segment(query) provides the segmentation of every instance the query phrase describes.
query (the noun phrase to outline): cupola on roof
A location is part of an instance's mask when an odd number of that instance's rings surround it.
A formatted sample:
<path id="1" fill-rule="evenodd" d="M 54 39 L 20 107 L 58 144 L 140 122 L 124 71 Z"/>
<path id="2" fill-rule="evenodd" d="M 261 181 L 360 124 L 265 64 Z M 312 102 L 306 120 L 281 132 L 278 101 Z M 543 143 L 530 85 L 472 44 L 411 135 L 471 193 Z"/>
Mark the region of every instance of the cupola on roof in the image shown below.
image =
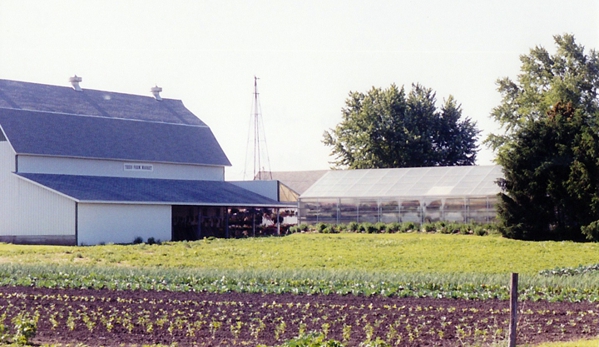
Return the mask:
<path id="1" fill-rule="evenodd" d="M 6 108 L 42 111 L 56 113 L 71 114 L 152 121 L 179 124 L 206 126 L 207 125 L 186 108 L 180 100 L 160 98 L 162 102 L 157 103 L 155 97 L 135 95 L 115 92 L 88 89 L 79 87 L 82 78 L 75 76 L 70 79 L 74 87 L 65 87 L 0 79 L 0 108 Z"/>
<path id="2" fill-rule="evenodd" d="M 231 166 L 229 161 L 209 127 L 186 108 L 180 100 L 164 99 L 157 103 L 154 97 L 85 89 L 76 90 L 72 88 L 5 80 L 0 80 L 0 128 L 18 155 L 34 155 L 79 158 L 125 160 L 206 165 L 215 166 Z M 70 81 L 78 84 L 82 80 L 76 76 Z"/>

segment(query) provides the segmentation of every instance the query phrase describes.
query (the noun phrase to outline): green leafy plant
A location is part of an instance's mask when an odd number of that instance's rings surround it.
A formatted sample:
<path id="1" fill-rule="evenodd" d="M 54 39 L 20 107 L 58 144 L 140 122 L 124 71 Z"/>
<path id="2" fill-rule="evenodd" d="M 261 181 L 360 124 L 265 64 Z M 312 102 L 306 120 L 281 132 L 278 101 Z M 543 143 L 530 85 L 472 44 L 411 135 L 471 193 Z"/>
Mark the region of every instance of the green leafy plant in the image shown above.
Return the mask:
<path id="1" fill-rule="evenodd" d="M 0 343 L 9 343 L 12 341 L 12 337 L 10 334 L 9 328 L 5 325 L 6 316 L 6 312 L 4 312 L 0 317 Z"/>
<path id="2" fill-rule="evenodd" d="M 412 222 L 406 222 L 402 223 L 400 231 L 405 233 L 406 232 L 415 231 L 419 229 L 418 225 L 416 223 Z"/>
<path id="3" fill-rule="evenodd" d="M 30 343 L 31 339 L 36 336 L 37 330 L 37 325 L 39 316 L 30 317 L 28 313 L 21 313 L 13 318 L 12 321 L 14 328 L 15 332 L 13 342 L 20 345 L 25 345 Z"/>
<path id="4" fill-rule="evenodd" d="M 487 235 L 487 230 L 481 225 L 477 225 L 473 227 L 473 234 L 480 236 L 484 236 Z"/>
<path id="5" fill-rule="evenodd" d="M 347 224 L 347 231 L 354 232 L 358 232 L 359 230 L 359 223 L 352 221 Z"/>
<path id="6" fill-rule="evenodd" d="M 423 223 L 421 227 L 423 232 L 435 232 L 437 229 L 435 223 Z"/>
<path id="7" fill-rule="evenodd" d="M 305 232 L 310 230 L 310 226 L 307 224 L 303 223 L 299 225 L 298 226 L 299 230 Z"/>
<path id="8" fill-rule="evenodd" d="M 307 334 L 301 335 L 284 343 L 284 344 L 277 346 L 280 347 L 343 347 L 343 345 L 338 341 L 332 339 L 328 340 L 320 333 L 312 332 Z"/>
<path id="9" fill-rule="evenodd" d="M 392 222 L 392 223 L 387 224 L 387 228 L 386 228 L 389 233 L 393 233 L 398 232 L 401 230 L 401 223 L 396 222 Z"/>
<path id="10" fill-rule="evenodd" d="M 387 225 L 386 223 L 378 222 L 375 225 L 376 231 L 380 233 L 383 233 L 387 232 Z"/>
<path id="11" fill-rule="evenodd" d="M 391 345 L 378 337 L 375 340 L 371 341 L 364 342 L 360 343 L 359 347 L 390 347 Z"/>
<path id="12" fill-rule="evenodd" d="M 371 223 L 367 222 L 364 222 L 359 225 L 358 231 L 362 233 L 366 233 L 370 234 L 378 232 L 377 231 L 377 229 L 375 225 Z"/>
<path id="13" fill-rule="evenodd" d="M 149 237 L 147 240 L 147 244 L 150 245 L 159 244 L 157 245 L 161 244 L 161 241 L 159 240 L 157 240 L 153 237 Z"/>
<path id="14" fill-rule="evenodd" d="M 316 231 L 320 233 L 323 233 L 326 228 L 327 228 L 327 224 L 325 223 L 317 223 L 315 226 Z"/>

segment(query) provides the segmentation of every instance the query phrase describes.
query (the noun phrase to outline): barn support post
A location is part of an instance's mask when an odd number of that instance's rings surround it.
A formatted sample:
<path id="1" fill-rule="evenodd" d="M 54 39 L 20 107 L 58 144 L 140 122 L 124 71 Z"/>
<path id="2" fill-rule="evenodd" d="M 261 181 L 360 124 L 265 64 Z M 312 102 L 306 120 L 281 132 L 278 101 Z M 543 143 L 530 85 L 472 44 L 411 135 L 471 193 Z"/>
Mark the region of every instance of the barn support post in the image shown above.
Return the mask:
<path id="1" fill-rule="evenodd" d="M 204 220 L 204 216 L 202 214 L 202 209 L 201 205 L 198 209 L 198 239 L 201 239 L 202 237 L 202 221 Z"/>
<path id="2" fill-rule="evenodd" d="M 229 213 L 229 208 L 227 207 L 225 207 L 225 217 L 224 215 L 225 221 L 225 238 L 230 238 L 229 227 L 229 218 L 230 214 Z"/>
<path id="3" fill-rule="evenodd" d="M 277 230 L 277 235 L 279 236 L 281 235 L 281 231 L 280 214 L 280 209 L 278 208 L 276 208 L 276 212 Z"/>
<path id="4" fill-rule="evenodd" d="M 256 217 L 256 213 L 255 209 L 252 209 L 253 213 L 252 214 L 252 233 L 254 238 L 256 235 L 256 220 L 255 215 Z"/>

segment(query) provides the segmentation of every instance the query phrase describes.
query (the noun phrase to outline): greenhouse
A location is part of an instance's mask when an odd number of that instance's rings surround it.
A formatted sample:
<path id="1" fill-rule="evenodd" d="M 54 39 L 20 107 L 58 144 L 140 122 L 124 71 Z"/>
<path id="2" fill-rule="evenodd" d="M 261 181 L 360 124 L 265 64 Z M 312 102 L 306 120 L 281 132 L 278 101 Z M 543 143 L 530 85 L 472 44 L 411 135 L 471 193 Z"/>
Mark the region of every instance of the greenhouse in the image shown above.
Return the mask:
<path id="1" fill-rule="evenodd" d="M 495 221 L 497 196 L 500 191 L 497 180 L 503 176 L 501 166 L 454 166 L 444 167 L 350 170 L 337 170 L 329 171 L 299 197 L 299 222 L 311 224 L 320 222 L 329 223 L 369 222 L 373 223 L 410 222 L 418 223 L 440 221 L 469 222 L 487 223 Z"/>

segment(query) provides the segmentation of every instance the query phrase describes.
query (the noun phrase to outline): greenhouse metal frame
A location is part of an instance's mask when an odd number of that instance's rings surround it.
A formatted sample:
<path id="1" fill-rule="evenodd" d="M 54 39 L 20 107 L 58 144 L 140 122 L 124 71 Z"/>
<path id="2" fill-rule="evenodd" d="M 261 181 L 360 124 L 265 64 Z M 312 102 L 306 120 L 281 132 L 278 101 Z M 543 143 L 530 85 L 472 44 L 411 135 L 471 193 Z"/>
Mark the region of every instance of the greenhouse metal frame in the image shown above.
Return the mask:
<path id="1" fill-rule="evenodd" d="M 396 222 L 413 222 L 418 223 L 442 221 L 487 223 L 495 221 L 497 196 L 500 191 L 497 180 L 503 177 L 501 166 L 454 166 L 442 167 L 352 170 L 334 170 L 327 173 L 299 197 L 299 222 L 311 224 L 320 222 L 337 224 L 353 222 L 387 223 Z"/>

